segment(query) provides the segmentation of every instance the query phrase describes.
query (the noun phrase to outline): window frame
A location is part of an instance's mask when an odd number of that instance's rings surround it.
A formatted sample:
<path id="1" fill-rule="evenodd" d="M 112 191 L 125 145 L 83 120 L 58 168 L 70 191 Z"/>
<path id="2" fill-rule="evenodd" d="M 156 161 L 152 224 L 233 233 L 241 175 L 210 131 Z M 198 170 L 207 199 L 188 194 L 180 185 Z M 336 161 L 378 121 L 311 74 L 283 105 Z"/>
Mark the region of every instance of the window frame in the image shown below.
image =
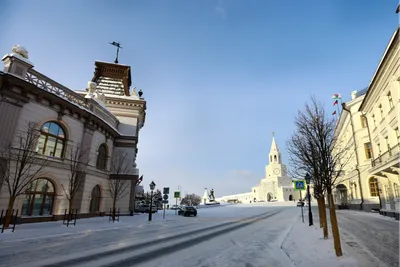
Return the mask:
<path id="1" fill-rule="evenodd" d="M 367 124 L 368 125 L 366 117 L 364 115 L 360 115 L 361 124 L 362 128 L 367 128 Z"/>
<path id="2" fill-rule="evenodd" d="M 389 111 L 394 108 L 393 100 L 390 90 L 387 95 L 388 99 L 389 105 L 390 110 Z"/>
<path id="3" fill-rule="evenodd" d="M 43 147 L 42 148 L 40 152 L 39 149 L 39 144 L 37 144 L 37 152 L 42 155 L 58 158 L 64 158 L 66 149 L 67 139 L 67 133 L 65 129 L 62 124 L 61 124 L 57 121 L 48 121 L 44 123 L 43 124 L 40 129 L 40 134 L 39 139 L 43 137 L 44 137 Z M 47 146 L 49 139 L 49 137 L 56 139 L 54 147 L 52 152 L 51 150 L 50 153 L 53 152 L 53 154 L 44 154 L 47 150 Z M 64 137 L 61 137 L 50 132 L 50 126 L 52 123 L 58 126 L 58 131 L 61 129 L 63 133 Z M 60 156 L 56 156 L 57 147 L 61 142 L 62 146 Z M 49 124 L 49 129 L 46 133 L 43 129 L 46 124 Z"/>
<path id="4" fill-rule="evenodd" d="M 374 177 L 371 177 L 368 182 L 370 192 L 370 196 L 373 197 L 379 197 L 379 190 L 378 183 L 378 179 Z"/>
<path id="5" fill-rule="evenodd" d="M 96 166 L 96 169 L 103 171 L 107 170 L 108 148 L 108 147 L 106 143 L 101 143 L 97 150 Z M 104 158 L 101 158 L 100 148 L 101 149 L 104 148 Z M 104 160 L 104 162 L 101 162 L 100 159 Z M 102 163 L 103 163 L 101 167 L 100 164 Z"/>
<path id="6" fill-rule="evenodd" d="M 368 143 L 364 143 L 365 154 L 367 159 L 371 159 L 372 157 L 372 146 L 370 142 L 366 142 Z M 369 149 L 367 146 L 369 143 Z"/>

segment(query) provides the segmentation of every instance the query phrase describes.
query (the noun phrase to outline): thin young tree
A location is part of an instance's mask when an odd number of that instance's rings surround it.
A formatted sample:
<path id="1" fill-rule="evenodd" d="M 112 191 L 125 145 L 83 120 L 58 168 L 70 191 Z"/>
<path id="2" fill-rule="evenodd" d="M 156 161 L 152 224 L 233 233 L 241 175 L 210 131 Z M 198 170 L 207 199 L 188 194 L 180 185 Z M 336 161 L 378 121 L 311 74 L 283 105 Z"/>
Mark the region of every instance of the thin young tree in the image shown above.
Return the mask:
<path id="1" fill-rule="evenodd" d="M 349 152 L 349 146 L 345 144 L 341 144 L 337 139 L 335 133 L 336 122 L 332 119 L 328 119 L 321 103 L 314 98 L 311 98 L 311 104 L 306 103 L 304 111 L 299 111 L 296 123 L 298 134 L 302 135 L 302 145 L 308 150 L 304 152 L 310 156 L 305 161 L 300 158 L 292 155 L 293 158 L 298 159 L 297 163 L 304 163 L 303 170 L 309 171 L 313 176 L 314 182 L 317 186 L 317 193 L 321 195 L 321 189 L 327 191 L 330 212 L 330 216 L 336 254 L 338 256 L 342 256 L 342 252 L 340 242 L 339 227 L 338 229 L 335 207 L 332 194 L 332 190 L 340 174 L 349 161 L 350 157 L 344 158 L 343 156 Z M 300 147 L 292 141 L 290 147 Z M 323 208 L 325 211 L 325 203 L 323 203 Z M 289 154 L 291 153 L 289 148 Z"/>
<path id="2" fill-rule="evenodd" d="M 328 238 L 328 228 L 327 223 L 323 182 L 320 175 L 318 175 L 319 171 L 318 166 L 319 157 L 318 152 L 312 141 L 306 128 L 310 126 L 300 113 L 296 120 L 296 129 L 295 131 L 287 143 L 287 148 L 289 156 L 289 161 L 292 167 L 289 172 L 292 177 L 304 177 L 307 173 L 312 176 L 314 196 L 317 200 L 320 222 L 320 227 L 323 228 L 323 234 L 325 239 Z"/>
<path id="3" fill-rule="evenodd" d="M 9 227 L 11 220 L 13 208 L 17 197 L 25 193 L 25 192 L 28 187 L 41 171 L 45 168 L 48 163 L 48 157 L 38 154 L 36 149 L 38 140 L 40 136 L 39 124 L 35 122 L 28 122 L 24 130 L 18 133 L 16 137 L 15 142 L 10 144 L 1 151 L 0 152 L 0 159 L 2 159 L 2 163 L 0 165 L 0 173 L 2 181 L 6 186 L 9 194 L 9 198 L 7 208 L 4 224 L 5 227 Z"/>
<path id="4" fill-rule="evenodd" d="M 79 143 L 76 147 L 71 146 L 68 157 L 69 160 L 68 165 L 69 174 L 68 177 L 68 184 L 67 188 L 62 185 L 63 190 L 68 200 L 68 214 L 72 214 L 73 203 L 77 194 L 82 188 L 84 182 L 84 178 L 86 167 L 89 161 L 88 152 L 90 151 L 84 147 L 83 149 Z"/>
<path id="5" fill-rule="evenodd" d="M 124 176 L 129 172 L 129 166 L 128 155 L 125 151 L 117 150 L 113 154 L 110 166 L 110 171 L 108 175 L 108 184 L 109 186 L 108 191 L 113 202 L 112 207 L 112 219 L 115 220 L 116 212 L 116 204 L 118 200 L 124 197 L 128 194 L 128 190 L 127 190 L 130 186 L 131 181 L 124 178 Z"/>

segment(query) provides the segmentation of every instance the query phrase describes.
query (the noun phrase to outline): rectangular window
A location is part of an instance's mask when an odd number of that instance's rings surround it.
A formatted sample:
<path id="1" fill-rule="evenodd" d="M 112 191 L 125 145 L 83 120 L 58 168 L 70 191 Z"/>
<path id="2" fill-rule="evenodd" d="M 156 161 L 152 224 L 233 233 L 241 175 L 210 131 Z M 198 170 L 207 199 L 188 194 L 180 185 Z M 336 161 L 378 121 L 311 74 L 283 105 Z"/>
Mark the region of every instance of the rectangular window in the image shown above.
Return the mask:
<path id="1" fill-rule="evenodd" d="M 372 152 L 371 143 L 369 142 L 364 144 L 366 157 L 367 159 L 371 159 L 372 157 Z"/>
<path id="2" fill-rule="evenodd" d="M 382 121 L 384 118 L 384 114 L 382 113 L 384 113 L 382 105 L 383 104 L 379 105 L 380 112 L 381 118 Z"/>
<path id="3" fill-rule="evenodd" d="M 400 134 L 398 126 L 395 130 L 396 136 L 399 141 L 400 138 Z"/>
<path id="4" fill-rule="evenodd" d="M 390 110 L 391 109 L 394 107 L 393 101 L 390 90 L 387 95 L 389 103 Z"/>
<path id="5" fill-rule="evenodd" d="M 386 136 L 385 139 L 386 144 L 388 152 L 389 150 L 390 152 L 390 145 L 388 140 L 388 136 Z"/>
<path id="6" fill-rule="evenodd" d="M 362 128 L 366 128 L 367 126 L 367 121 L 365 116 L 363 115 L 360 116 L 361 124 Z"/>
<path id="7" fill-rule="evenodd" d="M 380 143 L 377 144 L 379 155 L 381 155 L 381 150 Z"/>

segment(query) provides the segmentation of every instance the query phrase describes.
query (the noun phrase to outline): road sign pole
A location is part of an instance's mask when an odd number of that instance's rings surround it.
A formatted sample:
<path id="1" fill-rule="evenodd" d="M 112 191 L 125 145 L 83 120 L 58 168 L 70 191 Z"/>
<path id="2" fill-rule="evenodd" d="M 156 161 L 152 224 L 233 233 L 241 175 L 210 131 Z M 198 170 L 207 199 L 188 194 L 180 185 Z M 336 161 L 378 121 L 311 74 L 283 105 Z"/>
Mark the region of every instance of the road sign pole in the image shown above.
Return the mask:
<path id="1" fill-rule="evenodd" d="M 177 198 L 174 199 L 176 199 L 175 212 L 175 216 L 177 213 L 177 208 L 176 210 L 177 204 Z"/>
<path id="2" fill-rule="evenodd" d="M 303 207 L 303 203 L 301 206 L 302 220 L 303 224 L 304 222 L 304 218 Z M 300 199 L 302 199 L 302 192 L 300 189 Z"/>
<path id="3" fill-rule="evenodd" d="M 165 212 L 166 204 L 164 203 L 163 217 L 164 220 L 165 218 Z"/>

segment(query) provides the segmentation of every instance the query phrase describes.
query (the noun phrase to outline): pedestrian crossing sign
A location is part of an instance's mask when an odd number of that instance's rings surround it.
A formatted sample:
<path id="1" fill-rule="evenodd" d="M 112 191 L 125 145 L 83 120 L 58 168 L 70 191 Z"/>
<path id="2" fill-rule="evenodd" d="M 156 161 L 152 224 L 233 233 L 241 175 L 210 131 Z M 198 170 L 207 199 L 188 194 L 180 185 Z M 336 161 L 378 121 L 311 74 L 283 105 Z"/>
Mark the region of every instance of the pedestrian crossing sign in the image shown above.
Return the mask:
<path id="1" fill-rule="evenodd" d="M 305 190 L 305 180 L 298 180 L 294 181 L 294 189 L 297 190 Z"/>

